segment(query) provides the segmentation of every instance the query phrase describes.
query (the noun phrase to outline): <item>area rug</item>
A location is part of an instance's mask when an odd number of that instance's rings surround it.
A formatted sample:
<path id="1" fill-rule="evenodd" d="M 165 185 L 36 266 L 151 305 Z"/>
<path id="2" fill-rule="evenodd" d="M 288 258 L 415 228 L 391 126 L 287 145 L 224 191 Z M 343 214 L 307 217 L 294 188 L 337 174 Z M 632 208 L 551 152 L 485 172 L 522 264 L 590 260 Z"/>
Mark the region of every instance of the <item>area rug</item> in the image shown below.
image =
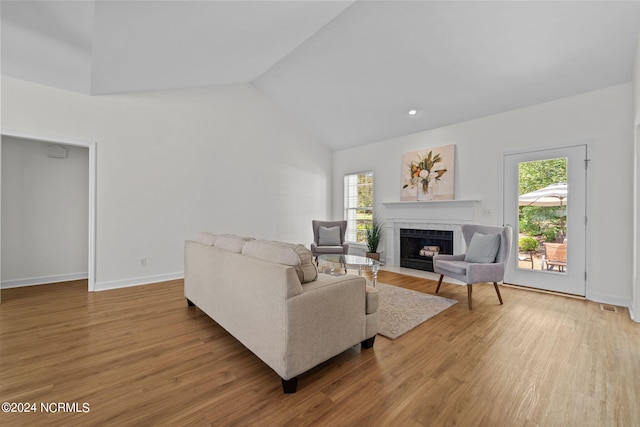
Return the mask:
<path id="1" fill-rule="evenodd" d="M 378 334 L 394 340 L 409 331 L 448 308 L 457 303 L 457 301 L 428 294 L 382 283 L 377 283 L 376 287 L 379 293 L 379 317 Z"/>

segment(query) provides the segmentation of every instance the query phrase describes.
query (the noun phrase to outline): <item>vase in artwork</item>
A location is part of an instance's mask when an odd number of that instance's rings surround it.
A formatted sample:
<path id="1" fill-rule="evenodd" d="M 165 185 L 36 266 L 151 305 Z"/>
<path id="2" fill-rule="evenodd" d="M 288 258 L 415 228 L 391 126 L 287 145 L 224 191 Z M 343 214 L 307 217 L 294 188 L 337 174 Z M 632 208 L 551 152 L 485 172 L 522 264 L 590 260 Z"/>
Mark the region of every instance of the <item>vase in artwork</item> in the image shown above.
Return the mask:
<path id="1" fill-rule="evenodd" d="M 417 200 L 420 201 L 432 201 L 433 199 L 433 191 L 434 189 L 432 184 L 431 186 L 429 182 L 424 182 L 421 184 L 416 186 L 417 188 Z"/>

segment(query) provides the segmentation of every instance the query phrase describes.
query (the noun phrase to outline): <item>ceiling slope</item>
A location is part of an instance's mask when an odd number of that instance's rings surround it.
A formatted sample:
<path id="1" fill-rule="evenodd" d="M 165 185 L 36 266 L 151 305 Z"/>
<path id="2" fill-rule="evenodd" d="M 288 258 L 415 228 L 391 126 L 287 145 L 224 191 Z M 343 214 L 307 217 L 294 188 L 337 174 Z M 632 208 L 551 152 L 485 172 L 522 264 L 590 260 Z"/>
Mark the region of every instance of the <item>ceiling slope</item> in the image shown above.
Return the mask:
<path id="1" fill-rule="evenodd" d="M 127 1 L 123 2 L 96 2 L 94 47 L 93 52 L 92 93 L 97 94 L 132 91 L 217 85 L 252 81 L 304 42 L 352 3 L 342 1 L 330 2 L 308 1 L 239 1 Z"/>
<path id="2" fill-rule="evenodd" d="M 2 74 L 8 76 L 93 95 L 151 90 L 182 88 L 250 82 L 291 52 L 350 5 L 352 1 L 79 1 L 3 1 L 0 10 L 2 21 Z"/>
<path id="3" fill-rule="evenodd" d="M 421 131 L 630 81 L 635 47 L 640 26 L 640 2 L 357 2 L 309 40 L 256 80 L 254 84 L 285 110 L 301 122 L 318 138 L 336 150 Z M 409 117 L 406 112 L 413 107 L 419 110 L 418 116 Z"/>
<path id="4" fill-rule="evenodd" d="M 1 71 L 2 75 L 82 93 L 89 93 L 91 84 L 91 72 L 94 2 L 64 1 L 55 2 L 1 1 L 0 8 Z"/>
<path id="5" fill-rule="evenodd" d="M 514 2 L 394 1 L 12 1 L 0 2 L 2 75 L 92 95 L 205 86 L 250 82 L 330 148 L 338 150 L 459 122 L 630 81 L 640 25 L 640 1 L 520 1 Z M 406 114 L 411 107 L 420 110 L 413 118 Z"/>

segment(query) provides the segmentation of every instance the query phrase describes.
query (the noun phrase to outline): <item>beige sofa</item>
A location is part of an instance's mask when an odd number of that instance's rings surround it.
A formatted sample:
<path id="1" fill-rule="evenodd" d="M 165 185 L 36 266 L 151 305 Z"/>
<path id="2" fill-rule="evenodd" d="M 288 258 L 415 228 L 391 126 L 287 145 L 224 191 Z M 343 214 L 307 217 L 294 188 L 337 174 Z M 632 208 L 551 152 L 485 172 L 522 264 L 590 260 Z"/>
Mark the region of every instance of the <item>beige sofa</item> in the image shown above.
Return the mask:
<path id="1" fill-rule="evenodd" d="M 244 238 L 231 235 L 216 235 L 201 232 L 195 240 L 185 242 L 185 269 L 184 292 L 190 306 L 196 305 L 281 376 L 284 393 L 296 392 L 298 375 L 360 343 L 363 348 L 372 348 L 377 331 L 378 294 L 376 290 L 366 285 L 365 278 L 353 275 L 333 276 L 318 273 L 309 250 L 300 245 Z"/>

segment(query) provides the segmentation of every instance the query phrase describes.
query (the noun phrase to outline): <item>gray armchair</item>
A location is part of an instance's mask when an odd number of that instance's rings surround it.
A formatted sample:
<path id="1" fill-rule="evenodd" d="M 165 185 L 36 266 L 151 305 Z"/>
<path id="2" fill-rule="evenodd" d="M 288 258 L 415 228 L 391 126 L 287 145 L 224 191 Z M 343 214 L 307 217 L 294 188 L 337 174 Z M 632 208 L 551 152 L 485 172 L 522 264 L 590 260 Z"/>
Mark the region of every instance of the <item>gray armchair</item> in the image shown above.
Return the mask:
<path id="1" fill-rule="evenodd" d="M 438 294 L 444 275 L 448 276 L 466 283 L 467 288 L 469 309 L 472 310 L 472 284 L 477 283 L 492 282 L 501 305 L 503 302 L 497 282 L 503 280 L 505 268 L 509 257 L 512 237 L 512 229 L 508 226 L 503 227 L 463 224 L 462 231 L 467 248 L 466 254 L 450 255 L 434 255 L 434 271 L 441 274 L 436 290 Z"/>
<path id="2" fill-rule="evenodd" d="M 347 225 L 347 220 L 337 221 L 327 221 L 313 220 L 312 224 L 314 240 L 311 244 L 311 250 L 314 257 L 324 254 L 347 254 L 349 245 L 345 243 L 345 237 Z"/>

